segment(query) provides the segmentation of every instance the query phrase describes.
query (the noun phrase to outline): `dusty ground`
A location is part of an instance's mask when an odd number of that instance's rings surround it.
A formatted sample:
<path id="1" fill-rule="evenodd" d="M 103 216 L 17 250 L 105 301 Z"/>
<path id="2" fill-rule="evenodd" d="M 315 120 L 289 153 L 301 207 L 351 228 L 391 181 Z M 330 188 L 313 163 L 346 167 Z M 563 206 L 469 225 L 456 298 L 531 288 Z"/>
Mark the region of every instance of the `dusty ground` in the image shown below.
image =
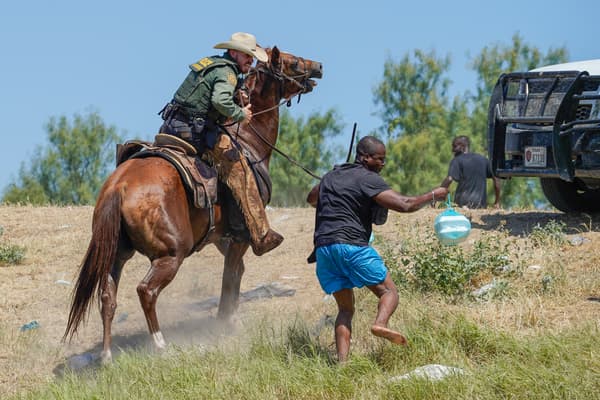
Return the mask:
<path id="1" fill-rule="evenodd" d="M 26 246 L 26 258 L 20 266 L 0 266 L 0 396 L 27 388 L 46 379 L 53 379 L 71 355 L 86 353 L 99 354 L 101 344 L 101 324 L 98 311 L 93 308 L 88 321 L 71 344 L 60 343 L 67 319 L 71 289 L 90 236 L 92 207 L 30 207 L 0 206 L 0 226 L 4 227 L 0 242 Z M 326 302 L 314 276 L 313 265 L 308 265 L 305 260 L 311 249 L 314 210 L 306 209 L 269 209 L 271 224 L 287 238 L 279 248 L 260 258 L 248 253 L 246 257 L 246 272 L 242 281 L 242 293 L 264 284 L 279 283 L 295 290 L 294 296 L 249 301 L 240 305 L 238 318 L 255 320 L 262 315 L 292 317 L 299 313 L 317 321 L 327 312 L 331 313 L 333 305 Z M 158 302 L 159 318 L 166 340 L 180 343 L 201 342 L 224 333 L 215 327 L 216 308 L 200 306 L 219 294 L 223 258 L 212 245 L 185 260 L 176 278 L 162 293 Z M 518 238 L 527 235 L 536 224 L 544 225 L 553 220 L 565 222 L 569 237 L 581 236 L 587 239 L 582 246 L 566 246 L 564 255 L 568 271 L 587 270 L 587 276 L 598 276 L 598 254 L 597 245 L 600 241 L 600 217 L 593 218 L 585 215 L 570 217 L 560 213 L 530 211 L 516 212 L 484 210 L 480 211 L 464 211 L 472 220 L 473 230 L 470 239 L 474 239 L 487 232 L 502 229 L 511 237 Z M 135 289 L 147 270 L 148 260 L 137 254 L 125 267 L 119 288 L 118 305 L 113 331 L 115 348 L 127 348 L 146 344 L 147 328 Z M 387 241 L 396 240 L 412 227 L 419 226 L 430 230 L 438 210 L 426 208 L 416 213 L 403 215 L 391 213 L 387 224 L 376 228 L 375 235 Z M 598 279 L 583 285 L 574 303 L 555 306 L 558 314 L 577 319 L 600 313 L 600 304 L 597 300 L 600 284 Z M 36 320 L 40 327 L 26 332 L 19 331 L 22 325 Z"/>

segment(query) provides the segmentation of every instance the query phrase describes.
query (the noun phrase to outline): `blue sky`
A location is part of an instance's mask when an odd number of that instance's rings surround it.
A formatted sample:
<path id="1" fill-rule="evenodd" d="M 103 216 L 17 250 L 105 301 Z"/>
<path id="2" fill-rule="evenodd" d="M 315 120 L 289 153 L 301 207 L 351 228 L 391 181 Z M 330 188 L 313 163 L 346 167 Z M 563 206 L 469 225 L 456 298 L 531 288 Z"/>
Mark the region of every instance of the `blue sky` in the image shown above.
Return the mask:
<path id="1" fill-rule="evenodd" d="M 108 0 L 35 0 L 4 3 L 0 17 L 0 117 L 3 125 L 0 152 L 0 192 L 16 177 L 21 163 L 34 154 L 35 146 L 47 144 L 46 125 L 50 118 L 97 111 L 106 123 L 114 126 L 127 138 L 150 139 L 162 122 L 156 114 L 169 99 L 187 73 L 187 65 L 206 55 L 219 54 L 212 45 L 229 39 L 232 32 L 243 31 L 254 33 L 263 47 L 277 46 L 282 50 L 324 63 L 324 75 L 315 90 L 289 109 L 294 117 L 336 108 L 345 126 L 345 143 L 349 140 L 353 123 L 357 123 L 361 133 L 379 127 L 371 90 L 382 80 L 384 61 L 389 57 L 397 61 L 415 49 L 435 50 L 439 56 L 451 55 L 452 90 L 456 94 L 475 88 L 475 76 L 468 66 L 469 60 L 487 45 L 510 44 L 512 36 L 518 32 L 526 42 L 543 50 L 566 46 L 571 60 L 600 58 L 600 0 L 544 1 L 535 0 L 475 1 L 373 1 L 368 2 L 300 1 L 207 2 L 202 1 Z"/>

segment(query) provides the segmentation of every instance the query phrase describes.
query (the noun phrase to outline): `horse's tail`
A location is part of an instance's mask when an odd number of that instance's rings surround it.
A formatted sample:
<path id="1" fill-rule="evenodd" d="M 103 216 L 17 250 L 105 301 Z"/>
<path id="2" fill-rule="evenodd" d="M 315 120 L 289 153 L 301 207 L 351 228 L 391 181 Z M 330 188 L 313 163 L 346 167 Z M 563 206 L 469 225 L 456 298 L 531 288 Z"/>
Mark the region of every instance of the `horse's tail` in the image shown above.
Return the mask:
<path id="1" fill-rule="evenodd" d="M 110 272 L 116 258 L 121 226 L 121 198 L 119 190 L 109 190 L 99 198 L 95 209 L 92 224 L 92 234 L 87 251 L 80 267 L 80 273 L 72 293 L 72 302 L 66 329 L 63 337 L 63 341 L 75 334 L 80 324 L 88 312 L 90 302 L 95 293 L 100 301 L 101 289 L 105 287 Z"/>

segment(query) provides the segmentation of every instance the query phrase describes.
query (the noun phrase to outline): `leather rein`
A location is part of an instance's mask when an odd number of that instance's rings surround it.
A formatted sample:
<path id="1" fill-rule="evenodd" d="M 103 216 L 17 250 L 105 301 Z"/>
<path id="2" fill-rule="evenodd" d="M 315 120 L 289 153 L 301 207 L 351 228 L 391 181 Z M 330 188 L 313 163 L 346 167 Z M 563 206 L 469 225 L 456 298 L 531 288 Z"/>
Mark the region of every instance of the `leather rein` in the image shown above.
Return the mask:
<path id="1" fill-rule="evenodd" d="M 283 90 L 283 85 L 284 81 L 289 81 L 298 86 L 302 90 L 297 93 L 266 109 L 253 113 L 253 116 L 269 112 L 280 107 L 285 104 L 289 107 L 291 104 L 291 99 L 297 95 L 299 103 L 302 94 L 308 92 L 310 83 L 306 82 L 309 76 L 309 72 L 304 67 L 304 73 L 293 76 L 289 76 L 281 71 L 274 71 L 270 68 L 261 65 L 252 70 L 249 74 L 253 74 L 263 73 L 275 78 L 275 79 L 279 84 L 281 93 Z M 261 134 L 250 122 L 248 125 L 260 140 L 272 150 L 278 153 L 291 163 L 300 168 L 309 175 L 316 179 L 320 180 L 322 178 L 307 168 L 278 148 Z M 305 64 L 304 59 L 298 58 L 300 60 Z M 297 81 L 302 78 L 302 83 Z M 280 97 L 284 97 L 282 93 Z"/>

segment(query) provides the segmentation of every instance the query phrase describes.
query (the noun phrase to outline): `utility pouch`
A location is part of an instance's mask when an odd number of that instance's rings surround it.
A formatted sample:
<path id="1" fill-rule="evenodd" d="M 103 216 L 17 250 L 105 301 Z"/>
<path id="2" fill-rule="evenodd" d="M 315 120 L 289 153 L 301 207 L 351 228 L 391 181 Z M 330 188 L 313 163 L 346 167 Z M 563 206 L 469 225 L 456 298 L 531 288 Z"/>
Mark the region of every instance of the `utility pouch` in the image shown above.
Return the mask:
<path id="1" fill-rule="evenodd" d="M 203 133 L 204 130 L 206 126 L 206 120 L 202 118 L 193 118 L 191 123 L 192 127 L 192 131 L 194 134 L 194 136 L 196 136 L 200 137 Z"/>
<path id="2" fill-rule="evenodd" d="M 163 120 L 166 121 L 174 114 L 177 106 L 172 103 L 168 103 L 159 111 L 158 115 L 160 115 Z"/>
<path id="3" fill-rule="evenodd" d="M 191 126 L 185 122 L 174 118 L 167 118 L 161 127 L 161 132 L 174 135 L 181 138 L 189 141 L 192 137 Z"/>
<path id="4" fill-rule="evenodd" d="M 205 141 L 206 145 L 209 149 L 213 149 L 217 141 L 218 136 L 220 132 L 220 128 L 213 120 L 209 119 L 205 121 L 203 134 L 204 134 Z"/>

